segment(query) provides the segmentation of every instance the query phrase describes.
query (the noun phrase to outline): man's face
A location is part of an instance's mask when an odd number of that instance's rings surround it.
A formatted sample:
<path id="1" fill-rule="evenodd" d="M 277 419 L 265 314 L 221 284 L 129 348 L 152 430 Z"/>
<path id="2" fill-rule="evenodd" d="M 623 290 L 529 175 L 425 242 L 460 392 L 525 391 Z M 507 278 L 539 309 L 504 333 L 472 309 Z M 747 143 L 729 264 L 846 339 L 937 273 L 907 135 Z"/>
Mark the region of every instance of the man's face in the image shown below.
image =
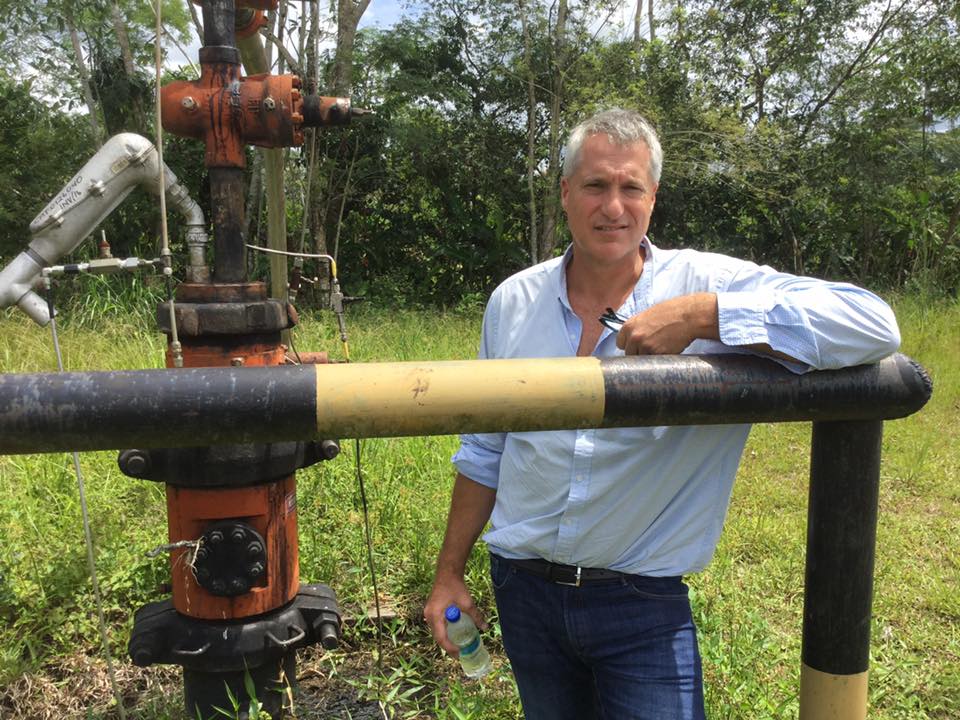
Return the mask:
<path id="1" fill-rule="evenodd" d="M 657 187 L 649 176 L 650 153 L 644 141 L 624 147 L 611 143 L 607 134 L 596 134 L 587 138 L 582 145 L 576 171 L 561 182 L 561 198 L 575 246 L 575 257 L 599 266 L 613 265 L 637 256 L 641 240 L 645 236 L 654 206 Z"/>

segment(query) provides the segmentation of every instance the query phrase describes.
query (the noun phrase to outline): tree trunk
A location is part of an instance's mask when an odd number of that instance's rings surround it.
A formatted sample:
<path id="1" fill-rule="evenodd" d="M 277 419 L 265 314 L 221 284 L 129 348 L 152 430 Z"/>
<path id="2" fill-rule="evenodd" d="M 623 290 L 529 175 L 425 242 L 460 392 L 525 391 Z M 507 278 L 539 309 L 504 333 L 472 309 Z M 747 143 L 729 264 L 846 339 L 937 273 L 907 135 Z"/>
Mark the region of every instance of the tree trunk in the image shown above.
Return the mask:
<path id="1" fill-rule="evenodd" d="M 637 0 L 635 13 L 634 14 L 633 40 L 635 44 L 639 48 L 641 41 L 641 18 L 643 10 L 643 0 Z"/>
<path id="2" fill-rule="evenodd" d="M 191 0 L 187 2 L 187 3 L 196 33 L 201 45 L 203 41 L 203 26 L 195 5 Z"/>
<path id="3" fill-rule="evenodd" d="M 89 71 L 84 58 L 78 31 L 71 17 L 65 17 L 65 23 L 69 31 L 74 54 L 74 62 L 81 80 L 81 84 L 85 102 L 88 109 L 89 120 L 95 144 L 98 148 L 103 144 L 104 138 L 99 118 L 99 109 L 94 98 Z"/>
<path id="4" fill-rule="evenodd" d="M 357 28 L 359 21 L 369 5 L 370 0 L 338 0 L 337 31 L 337 41 L 331 77 L 331 88 L 333 96 L 348 97 L 352 90 L 353 62 L 354 47 Z"/>
<path id="5" fill-rule="evenodd" d="M 523 0 L 518 0 L 524 43 L 524 60 L 527 70 L 528 99 L 527 116 L 527 181 L 530 224 L 529 229 L 529 247 L 530 261 L 532 265 L 540 262 L 537 225 L 537 203 L 535 183 L 536 163 L 535 143 L 536 133 L 536 105 L 535 78 L 533 64 L 532 42 L 526 9 Z"/>
<path id="6" fill-rule="evenodd" d="M 567 12 L 567 0 L 559 0 L 557 17 L 554 35 L 554 61 L 552 71 L 552 90 L 549 137 L 549 157 L 547 173 L 548 189 L 544 203 L 543 224 L 537 256 L 542 260 L 552 257 L 557 244 L 557 229 L 560 211 L 559 185 L 561 176 L 559 161 L 561 140 L 560 135 L 560 117 L 564 87 L 565 57 L 566 53 L 565 32 Z"/>
<path id="7" fill-rule="evenodd" d="M 126 24 L 118 4 L 114 1 L 110 6 L 112 24 L 117 41 L 120 48 L 126 80 L 131 89 L 130 96 L 132 105 L 131 110 L 134 126 L 131 130 L 140 134 L 146 134 L 148 130 L 146 115 L 140 94 L 131 90 L 137 86 L 136 69 L 133 58 Z"/>
<path id="8" fill-rule="evenodd" d="M 257 189 L 254 197 L 254 186 L 258 178 L 258 161 L 262 156 L 263 174 L 262 187 L 266 188 L 267 217 L 268 221 L 267 244 L 272 250 L 287 251 L 285 199 L 284 194 L 284 166 L 285 154 L 283 148 L 258 149 L 254 162 L 254 177 L 251 183 L 250 199 L 247 204 L 248 222 L 253 207 L 259 207 L 261 190 Z M 249 75 L 267 72 L 269 67 L 265 50 L 260 36 L 255 34 L 237 42 L 245 72 Z M 287 300 L 288 277 L 287 259 L 284 255 L 269 254 L 270 274 L 270 297 Z M 289 342 L 289 331 L 282 333 L 283 342 Z M 250 242 L 248 233 L 245 241 Z"/>
<path id="9" fill-rule="evenodd" d="M 651 42 L 655 41 L 656 37 L 655 32 L 655 20 L 653 6 L 653 0 L 648 0 L 648 11 L 649 33 Z M 638 10 L 639 8 L 639 0 L 638 1 Z"/>

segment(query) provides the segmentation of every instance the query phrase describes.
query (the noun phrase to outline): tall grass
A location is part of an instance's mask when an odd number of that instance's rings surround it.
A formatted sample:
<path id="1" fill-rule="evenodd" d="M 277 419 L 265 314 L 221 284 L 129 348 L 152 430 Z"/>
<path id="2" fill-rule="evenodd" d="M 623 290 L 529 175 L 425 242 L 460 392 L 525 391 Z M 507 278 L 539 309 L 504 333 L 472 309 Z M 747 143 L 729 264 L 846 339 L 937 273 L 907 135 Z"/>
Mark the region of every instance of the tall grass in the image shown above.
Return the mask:
<path id="1" fill-rule="evenodd" d="M 495 626 L 488 638 L 498 669 L 483 683 L 461 682 L 455 664 L 434 648 L 419 618 L 445 522 L 456 438 L 446 436 L 363 441 L 362 461 L 373 531 L 373 550 L 383 602 L 397 614 L 389 624 L 381 673 L 374 662 L 377 643 L 366 614 L 373 605 L 352 443 L 344 442 L 341 457 L 298 473 L 301 574 L 304 581 L 331 583 L 351 620 L 342 651 L 306 654 L 300 717 L 355 717 L 358 704 L 379 699 L 394 717 L 518 718 L 520 711 Z M 923 363 L 935 378 L 935 395 L 923 412 L 885 427 L 876 569 L 871 674 L 871 718 L 882 720 L 960 717 L 960 563 L 956 540 L 960 522 L 960 305 L 901 297 L 895 301 L 904 336 L 903 350 Z M 709 718 L 795 718 L 797 714 L 810 424 L 758 425 L 749 440 L 717 556 L 706 571 L 690 579 L 705 669 Z M 73 476 L 65 455 L 0 457 L 0 614 L 7 620 L 0 632 L 0 687 L 29 674 L 41 678 L 66 657 L 96 653 L 97 643 Z M 121 657 L 135 607 L 166 595 L 166 560 L 145 558 L 144 552 L 166 541 L 162 487 L 122 476 L 116 468 L 114 452 L 82 455 L 98 551 L 98 566 L 117 653 Z M 479 313 L 443 314 L 353 307 L 347 320 L 353 361 L 470 358 L 476 354 Z M 63 317 L 61 337 L 68 369 L 161 366 L 164 340 L 140 321 L 94 315 L 79 321 Z M 48 335 L 13 313 L 0 317 L 0 372 L 48 371 L 54 368 Z M 294 336 L 296 348 L 342 354 L 333 318 L 324 314 L 306 317 Z M 468 580 L 485 612 L 495 615 L 483 549 L 477 547 L 468 566 Z M 180 702 L 176 694 L 142 696 L 133 717 L 168 718 Z M 90 717 L 110 717 L 106 697 Z"/>

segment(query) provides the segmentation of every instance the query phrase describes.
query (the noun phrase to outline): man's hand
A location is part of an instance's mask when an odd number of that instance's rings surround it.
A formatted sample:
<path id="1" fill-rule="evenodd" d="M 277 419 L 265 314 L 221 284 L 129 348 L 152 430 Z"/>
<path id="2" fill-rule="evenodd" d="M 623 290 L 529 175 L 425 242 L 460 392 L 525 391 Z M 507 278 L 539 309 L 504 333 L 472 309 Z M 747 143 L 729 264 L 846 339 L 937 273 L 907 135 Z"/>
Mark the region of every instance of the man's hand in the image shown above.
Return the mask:
<path id="1" fill-rule="evenodd" d="M 712 293 L 697 293 L 671 299 L 653 306 L 628 320 L 617 335 L 617 346 L 628 355 L 653 354 L 679 354 L 696 339 L 710 339 L 719 340 L 719 325 L 716 294 Z"/>
<path id="2" fill-rule="evenodd" d="M 459 654 L 458 647 L 448 639 L 444 614 L 447 607 L 453 604 L 457 605 L 462 612 L 470 616 L 479 629 L 486 630 L 487 625 L 469 592 L 462 577 L 450 574 L 438 574 L 436 578 L 430 595 L 424 609 L 424 618 L 430 628 L 435 641 L 449 654 L 457 658 Z"/>
<path id="3" fill-rule="evenodd" d="M 424 617 L 437 643 L 448 653 L 456 657 L 459 653 L 458 649 L 447 637 L 444 612 L 451 604 L 455 604 L 473 619 L 478 628 L 485 630 L 487 626 L 464 582 L 465 567 L 472 548 L 490 516 L 496 497 L 496 490 L 477 483 L 458 472 L 455 480 L 445 538 L 439 555 L 433 588 L 424 609 Z"/>

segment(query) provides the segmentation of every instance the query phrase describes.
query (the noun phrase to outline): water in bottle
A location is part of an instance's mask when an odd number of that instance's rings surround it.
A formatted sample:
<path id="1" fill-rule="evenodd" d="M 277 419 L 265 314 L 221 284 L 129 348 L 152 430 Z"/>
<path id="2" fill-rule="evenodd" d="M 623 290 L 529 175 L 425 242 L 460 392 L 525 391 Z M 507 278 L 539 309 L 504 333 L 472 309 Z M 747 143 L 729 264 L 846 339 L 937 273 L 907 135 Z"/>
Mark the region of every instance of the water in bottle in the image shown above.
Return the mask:
<path id="1" fill-rule="evenodd" d="M 448 637 L 459 649 L 459 660 L 466 675 L 471 678 L 481 678 L 491 670 L 491 662 L 489 654 L 485 648 L 476 626 L 469 615 L 461 613 L 460 609 L 455 605 L 450 605 L 445 612 L 446 625 Z"/>

